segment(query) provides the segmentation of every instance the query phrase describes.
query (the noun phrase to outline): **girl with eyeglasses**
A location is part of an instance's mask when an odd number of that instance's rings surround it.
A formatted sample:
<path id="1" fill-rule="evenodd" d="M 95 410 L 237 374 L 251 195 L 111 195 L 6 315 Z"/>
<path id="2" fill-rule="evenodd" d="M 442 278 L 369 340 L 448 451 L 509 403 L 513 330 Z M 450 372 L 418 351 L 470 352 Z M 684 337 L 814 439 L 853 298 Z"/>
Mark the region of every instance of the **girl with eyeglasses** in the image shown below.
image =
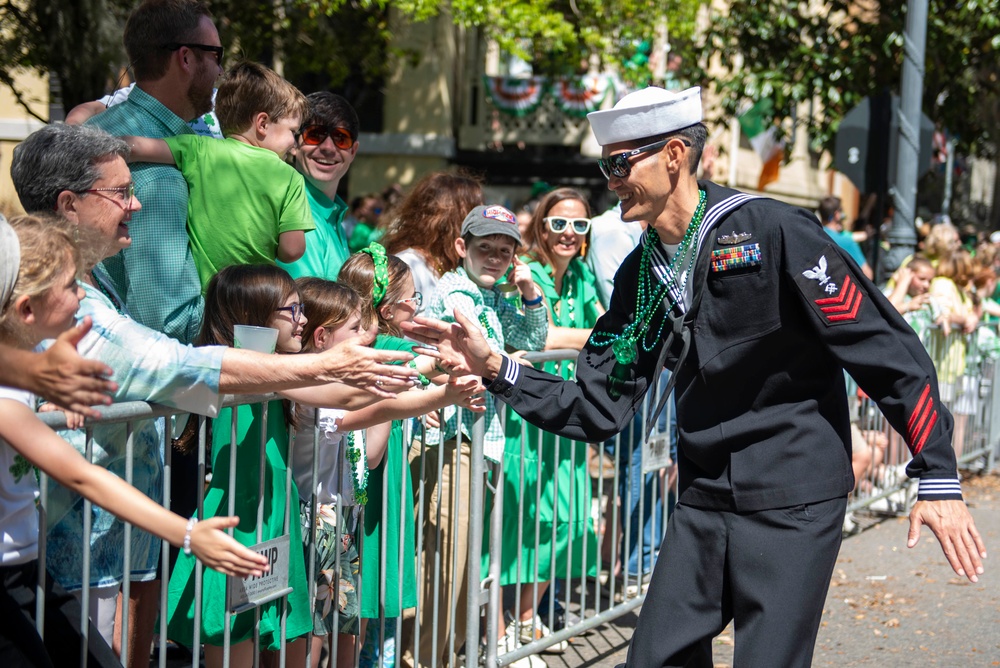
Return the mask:
<path id="1" fill-rule="evenodd" d="M 504 455 L 505 472 L 503 546 L 500 574 L 502 585 L 517 584 L 521 585 L 520 609 L 515 612 L 522 643 L 549 633 L 547 607 L 538 614 L 538 602 L 549 586 L 550 572 L 559 580 L 593 573 L 596 562 L 596 535 L 590 518 L 591 486 L 588 471 L 588 445 L 529 428 L 522 446 L 521 434 L 509 435 Z M 586 197 L 574 188 L 559 188 L 544 195 L 534 212 L 525 242 L 529 250 L 522 256 L 544 296 L 550 321 L 544 349 L 582 349 L 604 308 L 599 303 L 594 275 L 584 261 L 589 239 L 591 210 Z M 569 379 L 574 376 L 574 361 L 544 363 L 543 369 Z M 523 536 L 518 536 L 518 513 L 523 512 Z M 566 649 L 566 643 L 557 643 L 549 651 Z M 536 519 L 539 523 L 538 542 L 534 541 Z M 584 573 L 585 562 L 592 573 Z M 519 511 L 521 498 L 524 502 L 523 511 Z M 541 501 L 535 506 L 536 493 Z M 536 581 L 538 594 L 534 595 Z"/>
<path id="2" fill-rule="evenodd" d="M 264 417 L 261 403 L 222 409 L 211 423 L 207 441 L 211 444 L 212 480 L 205 492 L 202 519 L 228 513 L 230 497 L 235 497 L 235 513 L 241 518 L 233 533 L 237 541 L 248 547 L 289 533 L 291 549 L 287 583 L 294 589 L 287 597 L 260 606 L 260 650 L 273 651 L 280 649 L 282 605 L 288 609 L 285 635 L 288 640 L 289 665 L 304 666 L 305 643 L 295 640 L 311 631 L 311 612 L 303 553 L 293 547 L 302 544 L 299 522 L 294 519 L 284 527 L 285 505 L 296 500 L 286 498 L 285 483 L 289 463 L 288 426 L 293 419 L 288 402 L 278 398 L 268 403 L 264 470 L 260 470 L 261 429 Z M 206 292 L 204 318 L 197 346 L 220 345 L 234 347 L 234 326 L 240 324 L 278 329 L 275 352 L 284 355 L 302 351 L 302 331 L 308 322 L 294 280 L 282 269 L 268 265 L 235 265 L 224 268 L 209 281 Z M 167 614 L 170 639 L 190 647 L 193 641 L 195 561 L 191 556 L 179 555 L 170 579 Z M 222 666 L 226 601 L 226 578 L 205 571 L 202 589 L 200 641 L 205 645 L 206 666 Z M 253 661 L 254 611 L 231 616 L 231 665 L 251 665 Z M 237 424 L 236 488 L 230 489 L 231 427 L 234 410 Z M 264 516 L 258 539 L 258 479 L 264 478 Z M 193 420 L 189 422 L 186 436 L 191 437 Z"/>

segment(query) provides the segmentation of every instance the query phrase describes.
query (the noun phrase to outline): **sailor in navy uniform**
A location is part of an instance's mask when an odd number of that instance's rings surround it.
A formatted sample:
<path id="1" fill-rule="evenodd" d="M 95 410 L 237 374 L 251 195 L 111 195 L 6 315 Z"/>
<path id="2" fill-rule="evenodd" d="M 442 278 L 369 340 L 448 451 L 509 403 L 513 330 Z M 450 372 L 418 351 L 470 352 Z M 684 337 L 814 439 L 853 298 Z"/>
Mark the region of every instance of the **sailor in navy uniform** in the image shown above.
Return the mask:
<path id="1" fill-rule="evenodd" d="M 679 496 L 628 653 L 627 667 L 712 666 L 711 640 L 735 619 L 735 666 L 809 666 L 825 599 L 840 544 L 846 497 L 854 485 L 844 369 L 856 380 L 905 439 L 913 456 L 906 473 L 919 481 L 918 501 L 911 514 L 910 546 L 924 523 L 936 534 L 954 570 L 976 582 L 986 550 L 962 498 L 951 441 L 952 416 L 940 402 L 934 366 L 914 333 L 851 259 L 833 244 L 811 212 L 696 180 L 695 172 L 706 138 L 698 87 L 677 93 L 649 87 L 626 96 L 611 110 L 589 114 L 604 155 L 600 165 L 622 204 L 622 220 L 649 223 L 641 244 L 625 259 L 616 276 L 611 304 L 578 359 L 576 381 L 566 381 L 489 351 L 472 322 L 458 315 L 462 326 L 426 321 L 410 328 L 414 336 L 434 345 L 458 368 L 483 375 L 489 390 L 534 425 L 573 439 L 598 442 L 624 429 L 664 364 L 672 368 L 677 398 Z"/>

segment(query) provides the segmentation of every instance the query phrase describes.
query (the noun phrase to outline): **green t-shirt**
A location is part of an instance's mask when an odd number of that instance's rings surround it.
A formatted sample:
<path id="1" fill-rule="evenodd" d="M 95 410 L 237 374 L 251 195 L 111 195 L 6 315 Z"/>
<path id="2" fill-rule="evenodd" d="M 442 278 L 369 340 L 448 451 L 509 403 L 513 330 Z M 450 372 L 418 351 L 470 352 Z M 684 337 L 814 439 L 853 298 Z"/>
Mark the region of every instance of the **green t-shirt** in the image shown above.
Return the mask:
<path id="1" fill-rule="evenodd" d="M 342 222 L 347 211 L 347 204 L 337 195 L 333 200 L 306 179 L 305 184 L 309 207 L 316 227 L 314 231 L 308 235 L 305 253 L 299 260 L 291 263 L 277 262 L 278 266 L 286 270 L 294 278 L 309 276 L 332 280 L 336 280 L 340 268 L 350 255 L 347 239 L 342 226 Z"/>
<path id="2" fill-rule="evenodd" d="M 248 145 L 234 139 L 217 140 L 193 135 L 183 135 L 165 140 L 189 188 L 187 227 L 192 251 L 203 291 L 213 275 L 226 266 L 241 264 L 275 264 L 280 233 L 299 230 L 309 231 L 315 228 L 306 197 L 303 176 L 271 151 Z"/>

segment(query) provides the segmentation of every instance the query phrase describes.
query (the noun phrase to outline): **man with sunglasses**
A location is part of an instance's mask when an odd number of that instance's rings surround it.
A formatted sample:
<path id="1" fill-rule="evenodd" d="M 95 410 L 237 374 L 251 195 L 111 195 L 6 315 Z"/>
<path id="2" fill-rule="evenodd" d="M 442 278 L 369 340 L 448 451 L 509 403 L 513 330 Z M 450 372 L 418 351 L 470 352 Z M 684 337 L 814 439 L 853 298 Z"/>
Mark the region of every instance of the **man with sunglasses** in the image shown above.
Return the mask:
<path id="1" fill-rule="evenodd" d="M 577 381 L 562 380 L 489 350 L 474 324 L 456 312 L 457 326 L 423 320 L 406 330 L 448 356 L 447 366 L 482 374 L 489 390 L 532 423 L 571 439 L 602 440 L 625 428 L 666 362 L 677 390 L 679 494 L 628 653 L 627 667 L 712 666 L 712 639 L 735 619 L 737 664 L 751 666 L 809 667 L 831 575 L 839 549 L 847 495 L 852 487 L 850 424 L 844 378 L 845 369 L 877 404 L 914 454 L 906 472 L 919 480 L 918 500 L 911 513 L 908 546 L 916 545 L 923 524 L 937 536 L 954 571 L 977 583 L 986 549 L 962 498 L 951 441 L 953 417 L 940 402 L 935 371 L 917 336 L 855 264 L 826 234 L 811 212 L 695 179 L 706 136 L 698 87 L 675 93 L 653 87 L 627 95 L 612 109 L 588 115 L 604 156 L 598 163 L 620 201 L 623 221 L 649 224 L 641 244 L 625 259 L 616 277 L 610 306 L 577 360 Z"/>
<path id="2" fill-rule="evenodd" d="M 308 202 L 315 228 L 311 233 L 303 256 L 293 263 L 277 263 L 295 278 L 311 276 L 332 280 L 336 279 L 341 266 L 350 255 L 347 236 L 342 223 L 349 207 L 337 193 L 341 181 L 346 174 L 357 154 L 358 148 L 359 119 L 354 109 L 344 97 L 323 90 L 306 96 L 310 106 L 309 116 L 301 126 L 293 154 L 295 167 L 304 176 Z"/>
<path id="3" fill-rule="evenodd" d="M 210 12 L 202 0 L 147 0 L 134 9 L 126 23 L 123 40 L 136 83 L 127 100 L 86 121 L 116 136 L 130 135 L 163 138 L 194 133 L 188 123 L 212 110 L 213 85 L 220 73 L 223 49 Z M 117 292 L 124 298 L 128 310 L 139 323 L 186 343 L 192 342 L 200 329 L 203 309 L 201 286 L 190 249 L 187 230 L 188 188 L 180 172 L 172 166 L 137 163 L 132 166 L 136 195 L 144 207 L 134 215 L 131 228 L 132 246 L 103 263 Z"/>

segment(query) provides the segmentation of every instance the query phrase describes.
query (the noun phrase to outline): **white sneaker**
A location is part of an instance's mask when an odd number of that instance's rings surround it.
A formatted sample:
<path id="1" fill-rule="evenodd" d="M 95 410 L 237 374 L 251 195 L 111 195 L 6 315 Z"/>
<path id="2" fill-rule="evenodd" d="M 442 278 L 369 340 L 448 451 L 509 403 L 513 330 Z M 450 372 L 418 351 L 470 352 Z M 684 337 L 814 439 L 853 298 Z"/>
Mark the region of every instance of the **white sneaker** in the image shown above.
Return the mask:
<path id="1" fill-rule="evenodd" d="M 497 649 L 497 655 L 498 657 L 512 651 L 521 646 L 518 637 L 519 633 L 518 631 L 519 625 L 516 621 L 510 620 L 506 628 L 504 635 L 498 640 Z M 547 665 L 542 658 L 536 655 L 529 655 L 506 665 L 511 668 L 547 668 Z"/>
<path id="2" fill-rule="evenodd" d="M 532 621 L 524 622 L 519 622 L 519 641 L 523 645 L 552 635 L 552 631 L 543 623 L 540 617 L 536 614 Z M 561 640 L 542 650 L 543 652 L 558 653 L 564 653 L 568 648 L 568 640 Z"/>
<path id="3" fill-rule="evenodd" d="M 849 536 L 861 531 L 855 519 L 853 512 L 847 512 L 845 515 L 842 531 L 843 536 Z"/>

